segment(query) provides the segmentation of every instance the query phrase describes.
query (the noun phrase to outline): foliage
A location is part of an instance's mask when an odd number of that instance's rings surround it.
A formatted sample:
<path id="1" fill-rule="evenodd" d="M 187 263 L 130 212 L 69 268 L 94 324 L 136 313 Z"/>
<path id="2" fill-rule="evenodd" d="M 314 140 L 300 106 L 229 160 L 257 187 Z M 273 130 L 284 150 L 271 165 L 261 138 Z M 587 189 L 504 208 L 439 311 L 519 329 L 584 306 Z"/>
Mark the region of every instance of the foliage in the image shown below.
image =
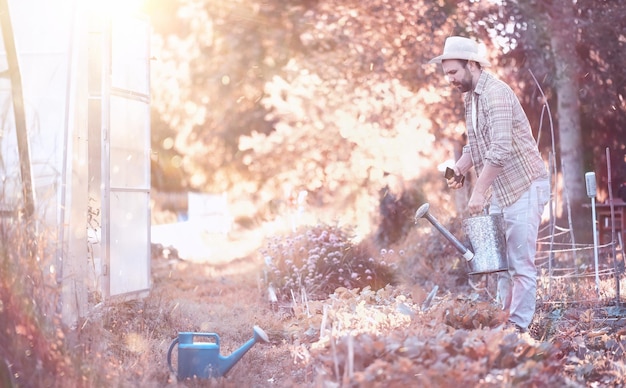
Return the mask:
<path id="1" fill-rule="evenodd" d="M 393 251 L 381 250 L 380 258 L 374 259 L 370 248 L 366 243 L 356 244 L 352 241 L 347 229 L 323 224 L 312 227 L 303 227 L 293 234 L 282 238 L 273 237 L 263 252 L 267 266 L 267 282 L 270 287 L 274 287 L 284 300 L 291 300 L 293 293 L 312 299 L 324 299 L 338 287 L 355 288 L 370 287 L 375 290 L 395 283 L 394 264 L 384 261 L 396 255 Z"/>
<path id="2" fill-rule="evenodd" d="M 262 207 L 281 195 L 286 186 L 308 190 L 312 203 L 333 208 L 333 212 L 346 209 L 347 222 L 366 226 L 374 215 L 378 190 L 385 186 L 385 176 L 399 176 L 406 179 L 432 174 L 432 160 L 450 160 L 459 131 L 459 102 L 451 100 L 454 112 L 446 107 L 431 81 L 436 68 L 422 65 L 432 53 L 422 49 L 432 43 L 427 32 L 437 31 L 448 23 L 447 16 L 455 12 L 452 6 L 430 6 L 422 2 L 377 1 L 361 2 L 230 2 L 182 2 L 176 13 L 185 26 L 172 34 L 170 21 L 162 25 L 156 10 L 155 29 L 164 35 L 154 37 L 154 52 L 159 61 L 153 62 L 154 108 L 163 119 L 161 123 L 175 130 L 175 148 L 182 156 L 181 168 L 189 177 L 190 186 L 204 190 L 229 190 L 233 198 L 251 196 Z M 436 137 L 452 138 L 451 148 L 441 150 L 431 147 Z M 441 113 L 434 121 L 429 119 L 429 105 Z M 442 85 L 443 77 L 435 77 L 435 84 Z M 170 163 L 165 153 L 159 163 Z"/>
<path id="3" fill-rule="evenodd" d="M 507 315 L 493 304 L 487 293 L 467 286 L 467 275 L 459 268 L 458 254 L 433 234 L 430 227 L 417 226 L 404 238 L 381 253 L 379 258 L 398 266 L 394 273 L 394 284 L 375 289 L 362 283 L 357 289 L 327 284 L 328 293 L 317 300 L 294 298 L 288 315 L 274 308 L 258 279 L 267 267 L 263 259 L 273 245 L 283 259 L 293 257 L 303 265 L 321 250 L 341 260 L 327 274 L 346 267 L 351 254 L 355 263 L 369 264 L 368 243 L 351 244 L 349 230 L 321 224 L 286 237 L 272 237 L 261 254 L 243 258 L 233 254 L 252 240 L 250 234 L 231 241 L 218 253 L 232 260 L 225 264 L 188 262 L 166 253 L 173 248 L 156 247 L 152 263 L 153 286 L 149 297 L 133 301 L 109 300 L 94 307 L 75 328 L 62 329 L 42 305 L 56 296 L 51 286 L 33 287 L 42 272 L 23 261 L 2 261 L 16 276 L 0 273 L 0 325 L 4 335 L 0 339 L 0 352 L 20 386 L 81 387 L 117 386 L 122 387 L 202 386 L 223 387 L 258 386 L 360 386 L 377 387 L 402 385 L 449 386 L 464 384 L 470 386 L 619 386 L 624 384 L 624 351 L 626 347 L 623 309 L 606 305 L 594 295 L 593 277 L 582 275 L 576 298 L 590 301 L 584 306 L 570 300 L 571 279 L 562 275 L 548 296 L 544 279 L 539 285 L 543 292 L 538 302 L 538 311 L 529 333 L 522 335 L 501 326 Z M 240 359 L 227 377 L 205 381 L 178 381 L 166 361 L 166 353 L 179 331 L 214 332 L 220 336 L 220 354 L 228 356 L 251 338 L 253 324 L 265 329 L 271 344 L 257 344 Z M 3 260 L 12 255 L 30 257 L 23 240 L 8 250 L 2 245 Z M 442 220 L 455 234 L 459 230 L 452 220 Z M 16 234 L 3 234 L 4 241 L 19 241 Z M 291 271 L 284 267 L 291 284 L 298 285 Z M 374 267 L 379 275 L 395 266 Z M 603 279 L 602 294 L 612 285 Z"/>
<path id="4" fill-rule="evenodd" d="M 555 88 L 555 60 L 551 48 L 552 29 L 561 14 L 556 2 L 424 1 L 246 1 L 220 2 L 200 0 L 152 1 L 147 4 L 155 25 L 153 75 L 153 108 L 156 121 L 155 167 L 169 172 L 173 181 L 181 171 L 188 188 L 210 191 L 229 191 L 232 198 L 250 198 L 260 210 L 282 195 L 285 186 L 308 190 L 312 204 L 345 211 L 346 222 L 365 227 L 374 216 L 377 195 L 388 175 L 409 179 L 434 177 L 436 165 L 452 157 L 464 141 L 460 99 L 449 90 L 434 66 L 423 66 L 427 59 L 437 54 L 447 35 L 469 34 L 487 41 L 495 73 L 510 83 L 520 97 L 540 140 L 545 159 L 559 141 L 559 131 L 550 132 L 549 112 L 558 130 L 558 92 Z M 586 146 L 583 152 L 585 165 L 597 171 L 599 187 L 605 187 L 604 147 L 612 148 L 613 183 L 624 179 L 624 119 L 623 38 L 623 1 L 574 1 L 576 35 L 571 43 L 583 65 L 579 75 L 582 129 Z"/>
<path id="5" fill-rule="evenodd" d="M 21 382 L 20 386 L 37 386 L 60 387 L 64 384 L 57 381 L 55 375 L 63 375 L 73 379 L 75 361 L 67 351 L 66 334 L 60 322 L 60 317 L 55 311 L 59 296 L 53 280 L 42 268 L 48 268 L 52 257 L 47 251 L 48 247 L 45 232 L 36 233 L 32 222 L 15 214 L 12 218 L 0 222 L 0 309 L 0 386 L 7 383 L 1 372 L 2 365 L 5 361 L 14 373 L 10 380 Z"/>
<path id="6" fill-rule="evenodd" d="M 311 362 L 319 364 L 327 376 L 348 385 L 379 387 L 406 385 L 431 386 L 453 386 L 458 385 L 481 386 L 563 386 L 572 385 L 571 381 L 561 373 L 564 362 L 557 347 L 547 342 L 530 341 L 508 330 L 498 329 L 505 318 L 500 310 L 491 304 L 445 294 L 429 309 L 420 308 L 414 301 L 396 289 L 386 288 L 375 293 L 367 289 L 359 293 L 340 290 L 329 299 L 326 336 L 322 333 L 320 340 L 311 344 Z"/>

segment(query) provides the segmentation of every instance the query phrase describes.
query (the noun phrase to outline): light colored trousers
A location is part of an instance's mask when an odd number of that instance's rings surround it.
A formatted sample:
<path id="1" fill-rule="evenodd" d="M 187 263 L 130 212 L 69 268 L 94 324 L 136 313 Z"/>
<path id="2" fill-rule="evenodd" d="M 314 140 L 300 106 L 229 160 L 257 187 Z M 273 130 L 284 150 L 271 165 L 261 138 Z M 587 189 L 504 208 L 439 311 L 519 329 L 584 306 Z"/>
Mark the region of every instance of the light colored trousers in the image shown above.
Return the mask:
<path id="1" fill-rule="evenodd" d="M 536 306 L 537 272 L 535 261 L 538 231 L 544 209 L 550 198 L 550 185 L 547 179 L 535 180 L 528 190 L 511 206 L 500 208 L 493 200 L 488 213 L 493 214 L 503 214 L 506 230 L 506 245 L 509 270 L 498 274 L 497 300 L 505 311 L 509 310 L 509 320 L 526 330 L 531 322 L 535 312 Z"/>

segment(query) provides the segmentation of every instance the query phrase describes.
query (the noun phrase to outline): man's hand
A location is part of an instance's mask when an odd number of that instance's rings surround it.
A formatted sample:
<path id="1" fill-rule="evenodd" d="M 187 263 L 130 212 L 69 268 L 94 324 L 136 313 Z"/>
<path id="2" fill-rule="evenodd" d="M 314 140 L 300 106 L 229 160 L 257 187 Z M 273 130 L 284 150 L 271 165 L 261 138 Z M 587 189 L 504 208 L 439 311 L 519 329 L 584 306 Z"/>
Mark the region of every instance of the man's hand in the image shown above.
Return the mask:
<path id="1" fill-rule="evenodd" d="M 448 179 L 447 182 L 448 187 L 452 189 L 459 189 L 463 187 L 463 181 L 460 181 L 453 177 L 453 178 Z"/>
<path id="2" fill-rule="evenodd" d="M 447 179 L 447 184 L 449 188 L 456 189 L 463 187 L 465 176 L 461 174 L 455 165 L 454 169 L 450 168 L 446 168 L 445 176 Z"/>
<path id="3" fill-rule="evenodd" d="M 474 190 L 471 196 L 468 204 L 468 208 L 470 215 L 477 215 L 483 212 L 486 204 L 486 199 L 484 195 Z"/>
<path id="4" fill-rule="evenodd" d="M 481 172 L 474 186 L 468 205 L 469 214 L 475 215 L 481 213 L 486 205 L 486 201 L 488 189 L 490 188 L 497 175 L 502 171 L 502 167 L 494 166 L 488 163 L 486 163 Z"/>

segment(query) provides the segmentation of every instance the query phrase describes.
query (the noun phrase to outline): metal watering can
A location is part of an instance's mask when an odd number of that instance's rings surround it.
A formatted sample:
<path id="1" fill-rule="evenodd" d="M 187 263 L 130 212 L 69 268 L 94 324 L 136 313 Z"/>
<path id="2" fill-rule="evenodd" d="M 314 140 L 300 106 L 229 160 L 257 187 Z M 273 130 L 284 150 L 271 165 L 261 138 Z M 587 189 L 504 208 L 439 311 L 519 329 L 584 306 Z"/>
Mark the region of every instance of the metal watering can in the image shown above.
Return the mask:
<path id="1" fill-rule="evenodd" d="M 469 239 L 472 249 L 468 249 L 433 216 L 429 212 L 429 204 L 425 203 L 416 211 L 415 218 L 415 223 L 420 218 L 425 218 L 452 243 L 467 261 L 470 275 L 479 274 L 485 274 L 508 270 L 508 263 L 506 251 L 506 242 L 504 228 L 504 221 L 502 215 L 498 214 L 473 216 L 462 221 L 463 228 L 465 233 Z"/>
<path id="2" fill-rule="evenodd" d="M 222 377 L 234 366 L 253 345 L 260 340 L 264 342 L 270 342 L 267 335 L 259 326 L 254 326 L 253 330 L 254 336 L 241 347 L 235 351 L 229 356 L 225 357 L 220 354 L 220 344 L 219 336 L 215 333 L 180 332 L 177 337 L 170 345 L 167 355 L 168 366 L 172 372 L 177 375 L 178 380 L 183 380 L 187 378 L 197 378 L 204 379 Z M 178 366 L 177 371 L 174 370 L 171 362 L 173 349 L 178 343 Z M 194 338 L 211 338 L 214 342 L 194 342 Z"/>

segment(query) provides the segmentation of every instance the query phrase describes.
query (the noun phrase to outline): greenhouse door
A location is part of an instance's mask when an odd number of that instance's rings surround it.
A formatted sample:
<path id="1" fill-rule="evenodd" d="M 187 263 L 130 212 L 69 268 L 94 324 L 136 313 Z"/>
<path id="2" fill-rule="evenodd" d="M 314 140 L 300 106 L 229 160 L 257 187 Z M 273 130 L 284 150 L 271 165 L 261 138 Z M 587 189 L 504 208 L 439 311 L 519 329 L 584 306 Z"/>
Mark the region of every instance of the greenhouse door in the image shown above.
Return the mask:
<path id="1" fill-rule="evenodd" d="M 90 62 L 92 76 L 100 72 L 100 77 L 92 77 L 88 83 L 97 87 L 90 87 L 90 127 L 99 129 L 98 146 L 90 145 L 90 162 L 100 160 L 100 164 L 90 163 L 93 177 L 100 176 L 90 182 L 90 207 L 96 209 L 95 214 L 100 220 L 99 258 L 94 257 L 98 284 L 104 298 L 116 296 L 134 296 L 138 293 L 147 293 L 151 287 L 150 276 L 150 163 L 149 50 L 150 31 L 148 21 L 140 17 L 116 16 L 101 23 L 101 28 L 91 29 Z M 95 132 L 90 129 L 90 140 Z"/>

